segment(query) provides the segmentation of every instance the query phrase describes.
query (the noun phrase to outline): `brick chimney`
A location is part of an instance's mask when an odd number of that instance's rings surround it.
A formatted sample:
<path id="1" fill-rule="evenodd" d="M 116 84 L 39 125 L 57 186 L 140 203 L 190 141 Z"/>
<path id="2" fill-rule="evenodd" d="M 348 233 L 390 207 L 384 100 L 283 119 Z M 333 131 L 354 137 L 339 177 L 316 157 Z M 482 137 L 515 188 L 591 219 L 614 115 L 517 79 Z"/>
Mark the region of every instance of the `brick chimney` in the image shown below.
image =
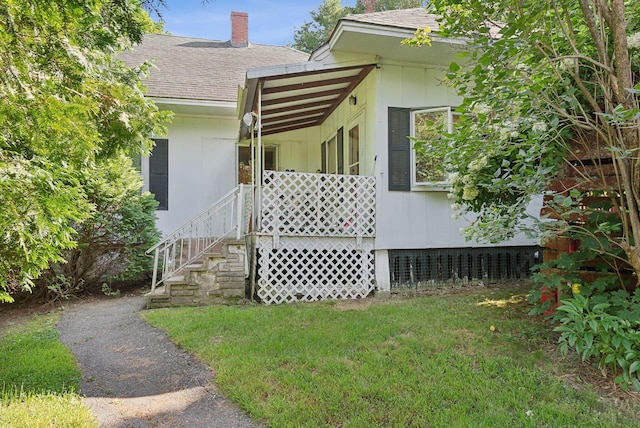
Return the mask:
<path id="1" fill-rule="evenodd" d="M 231 47 L 248 47 L 248 14 L 245 12 L 231 12 Z"/>

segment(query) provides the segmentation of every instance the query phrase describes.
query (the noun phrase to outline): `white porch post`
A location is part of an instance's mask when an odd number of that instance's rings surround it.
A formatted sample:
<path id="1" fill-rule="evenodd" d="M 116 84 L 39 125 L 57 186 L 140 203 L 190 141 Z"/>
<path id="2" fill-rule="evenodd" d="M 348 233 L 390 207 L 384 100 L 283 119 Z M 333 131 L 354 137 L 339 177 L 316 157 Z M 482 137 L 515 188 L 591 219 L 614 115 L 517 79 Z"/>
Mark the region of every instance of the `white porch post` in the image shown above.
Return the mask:
<path id="1" fill-rule="evenodd" d="M 252 186 L 250 191 L 253 192 L 252 204 L 250 208 L 251 212 L 251 219 L 250 230 L 255 232 L 258 223 L 256 218 L 257 214 L 255 199 L 256 197 L 256 159 L 254 135 L 255 129 L 255 118 L 252 110 L 251 112 L 251 127 L 250 125 L 251 139 L 250 147 L 251 155 L 251 184 Z"/>
<path id="2" fill-rule="evenodd" d="M 381 296 L 390 296 L 390 291 L 391 285 L 390 281 L 389 258 L 387 250 L 374 250 L 375 275 L 375 279 L 377 286 L 377 294 Z"/>
<path id="3" fill-rule="evenodd" d="M 255 178 L 256 174 L 256 170 L 255 147 L 254 137 L 255 125 L 253 112 L 251 112 L 252 116 L 251 117 L 251 124 L 250 128 L 251 136 L 250 144 L 251 156 L 251 162 L 252 168 L 251 179 L 251 183 L 254 187 L 256 184 Z"/>
<path id="4" fill-rule="evenodd" d="M 262 187 L 263 181 L 262 148 L 262 105 L 261 107 L 262 99 L 262 82 L 258 82 L 258 107 L 257 120 L 258 134 L 257 167 L 257 182 L 256 186 L 257 192 L 257 212 L 258 230 L 261 230 Z"/>

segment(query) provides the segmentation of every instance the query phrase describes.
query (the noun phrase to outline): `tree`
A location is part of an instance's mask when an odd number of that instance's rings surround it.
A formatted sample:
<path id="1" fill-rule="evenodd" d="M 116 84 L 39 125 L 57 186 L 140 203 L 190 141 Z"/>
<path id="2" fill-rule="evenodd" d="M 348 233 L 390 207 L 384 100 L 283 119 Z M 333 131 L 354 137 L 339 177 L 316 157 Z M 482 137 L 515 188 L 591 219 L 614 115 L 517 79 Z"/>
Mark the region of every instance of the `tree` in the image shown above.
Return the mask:
<path id="1" fill-rule="evenodd" d="M 452 195 L 459 211 L 475 215 L 475 222 L 466 231 L 468 238 L 496 242 L 510 237 L 523 228 L 532 233 L 570 227 L 567 222 L 537 224 L 532 229 L 526 209 L 532 198 L 544 194 L 550 181 L 565 162 L 570 162 L 577 146 L 589 152 L 596 161 L 603 152 L 612 156 L 618 179 L 618 187 L 611 195 L 621 215 L 622 239 L 615 238 L 636 271 L 640 274 L 640 252 L 635 243 L 640 241 L 640 179 L 637 152 L 640 148 L 638 88 L 640 57 L 640 6 L 637 2 L 618 0 L 503 1 L 498 2 L 433 0 L 432 9 L 443 18 L 441 34 L 446 37 L 465 37 L 470 48 L 460 55 L 459 63 L 451 63 L 448 79 L 465 99 L 457 111 L 462 113 L 461 122 L 455 133 L 443 139 L 439 147 L 448 168 L 451 172 Z M 563 197 L 562 203 L 568 206 L 577 201 Z"/>
<path id="2" fill-rule="evenodd" d="M 317 11 L 310 11 L 312 21 L 305 21 L 301 27 L 294 30 L 294 40 L 293 47 L 302 51 L 310 53 L 318 47 L 329 38 L 330 34 L 338 20 L 350 13 L 348 8 L 342 8 L 341 4 L 341 0 L 323 0 L 323 3 L 319 5 Z"/>
<path id="3" fill-rule="evenodd" d="M 640 338 L 636 331 L 640 316 L 640 292 L 631 293 L 640 283 L 640 3 L 634 0 L 503 0 L 489 3 L 481 0 L 432 0 L 433 11 L 442 17 L 440 36 L 466 39 L 469 48 L 450 66 L 447 79 L 465 99 L 458 109 L 462 116 L 455 132 L 428 143 L 450 172 L 451 192 L 457 214 L 473 216 L 472 225 L 464 231 L 469 239 L 498 242 L 522 230 L 545 241 L 551 236 L 566 236 L 580 243 L 579 250 L 551 262 L 560 271 L 540 272 L 545 287 L 563 287 L 561 304 L 557 310 L 562 352 L 571 347 L 584 359 L 595 357 L 600 365 L 618 365 L 616 382 L 639 390 Z M 544 194 L 549 218 L 539 221 L 526 210 L 531 200 Z M 430 35 L 426 30 L 413 43 L 428 43 Z M 625 283 L 624 270 L 632 271 L 631 284 Z M 588 260 L 591 272 L 588 276 L 580 271 Z M 567 187 L 549 187 L 553 179 Z M 424 145 L 417 141 L 416 150 Z"/>
<path id="4" fill-rule="evenodd" d="M 74 225 L 77 247 L 63 252 L 65 263 L 53 263 L 36 282 L 42 294 L 46 294 L 53 299 L 70 297 L 75 294 L 99 291 L 106 286 L 110 289 L 111 280 L 139 280 L 152 269 L 152 259 L 145 254 L 146 250 L 154 245 L 160 237 L 160 233 L 155 226 L 155 210 L 158 204 L 153 195 L 148 192 L 142 192 L 143 182 L 139 171 L 133 167 L 131 158 L 123 153 L 116 158 L 110 158 L 100 162 L 97 168 L 89 168 L 83 171 L 78 182 L 85 191 L 87 199 L 95 208 L 89 219 Z"/>
<path id="5" fill-rule="evenodd" d="M 144 97 L 140 76 L 144 69 L 135 71 L 124 66 L 113 54 L 140 40 L 144 31 L 154 25 L 137 0 L 47 1 L 31 0 L 9 1 L 0 3 L 0 160 L 0 300 L 11 300 L 7 291 L 32 286 L 34 278 L 51 263 L 63 261 L 63 251 L 76 246 L 74 226 L 89 218 L 95 209 L 81 183 L 82 177 L 108 159 L 118 157 L 121 153 L 147 151 L 152 147 L 148 135 L 165 131 L 161 125 L 167 117 Z"/>
<path id="6" fill-rule="evenodd" d="M 328 39 L 335 26 L 339 20 L 349 14 L 358 14 L 377 11 L 414 8 L 417 7 L 422 7 L 427 3 L 426 0 L 385 0 L 381 1 L 371 0 L 357 0 L 355 7 L 341 7 L 341 0 L 323 0 L 323 3 L 318 6 L 317 10 L 310 12 L 312 20 L 303 22 L 305 23 L 294 31 L 294 42 L 292 46 L 304 52 L 311 52 L 317 48 Z"/>

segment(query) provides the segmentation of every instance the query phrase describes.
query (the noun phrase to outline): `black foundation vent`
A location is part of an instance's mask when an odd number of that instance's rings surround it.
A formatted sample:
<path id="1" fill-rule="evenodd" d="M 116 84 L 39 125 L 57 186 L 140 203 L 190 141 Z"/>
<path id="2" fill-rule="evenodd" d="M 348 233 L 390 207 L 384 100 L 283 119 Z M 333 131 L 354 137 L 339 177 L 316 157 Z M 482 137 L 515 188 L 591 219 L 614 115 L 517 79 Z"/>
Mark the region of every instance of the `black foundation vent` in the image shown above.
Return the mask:
<path id="1" fill-rule="evenodd" d="M 404 288 L 425 289 L 445 284 L 476 284 L 480 282 L 485 284 L 503 281 L 525 279 L 530 277 L 532 267 L 537 264 L 542 263 L 542 252 L 539 246 L 521 246 L 520 247 L 458 248 L 413 250 L 389 250 L 389 256 L 391 283 L 391 289 Z"/>

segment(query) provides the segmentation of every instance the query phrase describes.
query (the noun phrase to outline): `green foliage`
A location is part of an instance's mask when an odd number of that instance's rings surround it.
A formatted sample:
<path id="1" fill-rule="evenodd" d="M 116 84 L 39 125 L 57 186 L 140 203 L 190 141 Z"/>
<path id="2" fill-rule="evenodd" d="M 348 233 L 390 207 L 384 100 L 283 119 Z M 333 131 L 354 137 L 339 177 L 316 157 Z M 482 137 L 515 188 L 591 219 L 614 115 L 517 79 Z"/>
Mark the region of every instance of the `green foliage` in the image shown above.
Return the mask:
<path id="1" fill-rule="evenodd" d="M 560 304 L 552 315 L 561 325 L 554 330 L 562 333 L 559 339 L 559 350 L 565 355 L 571 350 L 575 351 L 583 361 L 595 362 L 600 368 L 610 368 L 616 375 L 614 381 L 626 389 L 631 385 L 635 390 L 640 392 L 640 382 L 637 377 L 637 370 L 640 364 L 640 289 L 636 288 L 632 294 L 621 286 L 632 287 L 633 279 L 628 270 L 620 270 L 616 273 L 615 268 L 621 264 L 614 256 L 615 251 L 606 247 L 612 242 L 603 235 L 591 234 L 583 240 L 576 251 L 563 254 L 555 260 L 548 262 L 541 266 L 534 279 L 542 288 L 530 293 L 529 300 L 536 305 L 530 313 L 535 314 L 546 313 L 557 300 L 550 299 L 542 301 L 542 289 L 553 290 L 558 294 Z M 589 282 L 583 280 L 581 272 L 591 278 Z M 603 233 L 607 233 L 612 226 L 606 226 Z M 572 205 L 566 201 L 567 207 Z"/>
<path id="2" fill-rule="evenodd" d="M 95 207 L 88 199 L 82 180 L 100 167 L 102 163 L 124 152 L 139 152 L 149 150 L 152 143 L 146 136 L 164 131 L 160 124 L 168 117 L 144 97 L 139 71 L 130 70 L 114 57 L 115 53 L 140 40 L 144 29 L 149 27 L 148 18 L 136 0 L 110 1 L 69 1 L 10 0 L 0 3 L 0 150 L 0 253 L 0 300 L 10 300 L 9 292 L 31 287 L 35 278 L 52 263 L 63 261 L 63 251 L 76 247 L 76 225 L 90 217 Z"/>
<path id="3" fill-rule="evenodd" d="M 360 14 L 365 12 L 365 7 L 364 0 L 357 0 L 355 7 L 346 6 L 342 8 L 340 0 L 323 0 L 316 10 L 310 12 L 312 21 L 305 21 L 301 27 L 295 29 L 293 37 L 294 41 L 292 45 L 295 48 L 305 52 L 312 52 L 328 39 L 339 20 L 349 14 Z M 381 1 L 373 1 L 374 5 L 375 11 L 391 10 L 423 7 L 428 3 L 424 0 L 385 0 Z"/>
<path id="4" fill-rule="evenodd" d="M 640 196 L 636 190 L 640 185 L 639 164 L 640 134 L 638 130 L 640 70 L 640 2 L 620 0 L 601 2 L 586 0 L 535 1 L 431 0 L 430 9 L 441 17 L 440 36 L 466 39 L 468 48 L 450 65 L 447 80 L 464 99 L 458 110 L 462 116 L 454 134 L 442 134 L 438 142 L 431 142 L 436 156 L 441 156 L 451 174 L 451 193 L 457 213 L 474 213 L 474 223 L 464 231 L 468 239 L 497 242 L 523 231 L 544 241 L 560 236 L 580 244 L 576 251 L 561 255 L 541 268 L 535 277 L 542 289 L 532 292 L 531 299 L 539 302 L 544 295 L 546 300 L 534 312 L 545 313 L 560 301 L 557 318 L 562 318 L 560 350 L 575 349 L 582 359 L 595 359 L 599 364 L 617 367 L 623 373 L 616 381 L 637 387 L 637 324 L 640 311 L 636 294 L 630 295 L 640 275 Z M 545 210 L 550 216 L 540 220 L 526 211 L 532 201 L 545 194 Z M 549 185 L 556 176 L 565 179 L 554 194 Z M 591 279 L 584 281 L 582 271 L 587 271 Z"/>
<path id="5" fill-rule="evenodd" d="M 424 112 L 417 112 L 414 117 L 415 127 L 415 137 L 411 139 L 415 142 L 416 156 L 415 162 L 416 164 L 415 180 L 419 183 L 423 183 L 427 182 L 434 183 L 446 181 L 446 172 L 443 164 L 442 157 L 437 155 L 437 148 L 438 140 L 443 139 L 442 134 L 449 134 L 449 110 L 435 109 Z"/>
<path id="6" fill-rule="evenodd" d="M 367 2 L 371 4 L 376 12 L 388 10 L 394 10 L 426 7 L 429 2 L 425 0 L 375 0 Z M 367 0 L 357 0 L 352 13 L 364 13 L 366 8 L 365 4 Z"/>
<path id="7" fill-rule="evenodd" d="M 581 270 L 588 270 L 602 275 L 596 282 L 597 286 L 595 290 L 600 293 L 610 292 L 621 288 L 627 289 L 635 285 L 630 279 L 630 268 L 625 251 L 615 239 L 621 235 L 623 219 L 611 208 L 616 205 L 614 198 L 596 196 L 605 192 L 588 192 L 588 196 L 574 189 L 569 196 L 557 195 L 547 201 L 547 207 L 559 214 L 560 222 L 565 222 L 569 225 L 562 234 L 562 239 L 571 239 L 575 246 L 570 253 L 562 253 L 559 258 L 545 263 L 543 269 L 552 269 L 560 271 L 569 282 L 582 282 L 577 273 Z M 546 281 L 543 274 L 540 281 Z M 551 243 L 556 238 L 550 237 Z"/>
<path id="8" fill-rule="evenodd" d="M 87 170 L 80 184 L 85 190 L 88 200 L 95 208 L 90 218 L 74 226 L 78 244 L 76 248 L 64 252 L 65 263 L 57 263 L 44 273 L 39 283 L 44 284 L 50 291 L 50 295 L 61 298 L 87 291 L 100 291 L 104 281 L 117 280 L 135 280 L 150 271 L 152 260 L 144 254 L 145 250 L 153 246 L 161 236 L 155 225 L 155 209 L 158 203 L 149 192 L 142 193 L 142 178 L 133 166 L 130 157 L 123 155 L 101 162 L 99 168 Z"/>
<path id="9" fill-rule="evenodd" d="M 564 299 L 558 309 L 561 325 L 554 329 L 562 334 L 559 339 L 559 349 L 565 356 L 571 348 L 575 350 L 583 361 L 595 359 L 600 367 L 613 367 L 616 374 L 615 380 L 625 391 L 631 386 L 635 391 L 640 392 L 640 381 L 638 377 L 640 366 L 640 322 L 627 319 L 608 313 L 611 304 L 602 302 L 597 304 L 597 299 L 585 297 L 580 294 L 575 294 L 572 298 Z"/>
<path id="10" fill-rule="evenodd" d="M 625 35 L 632 41 L 639 29 L 640 7 L 637 2 L 615 2 L 626 19 L 611 20 L 610 4 L 585 12 L 577 0 L 552 2 L 503 0 L 494 2 L 449 0 L 435 0 L 430 3 L 431 11 L 442 16 L 440 36 L 462 38 L 468 41 L 468 50 L 459 54 L 458 62 L 451 64 L 447 79 L 465 99 L 458 109 L 463 116 L 455 134 L 442 139 L 439 149 L 448 169 L 453 172 L 452 193 L 458 212 L 477 214 L 473 225 L 465 231 L 468 238 L 483 241 L 501 241 L 523 230 L 535 236 L 548 229 L 529 216 L 526 209 L 532 199 L 546 191 L 549 182 L 569 156 L 568 138 L 579 136 L 578 130 L 588 130 L 603 138 L 602 146 L 622 149 L 627 154 L 637 149 L 637 136 L 622 137 L 626 125 L 633 123 L 638 104 L 627 96 L 634 85 L 621 76 L 639 77 L 637 58 L 639 47 L 630 42 L 627 49 L 613 42 L 614 37 L 625 42 Z M 604 91 L 611 81 L 626 82 L 615 91 Z M 599 40 L 604 34 L 606 49 L 599 49 Z M 592 31 L 590 18 L 599 26 Z M 633 63 L 625 63 L 625 57 L 631 56 Z M 616 64 L 616 70 L 603 64 Z"/>
<path id="11" fill-rule="evenodd" d="M 340 0 L 323 0 L 322 4 L 319 5 L 317 10 L 310 12 L 312 21 L 305 21 L 301 27 L 295 29 L 293 37 L 294 41 L 292 46 L 304 52 L 311 52 L 327 40 L 338 21 L 350 12 L 348 8 L 342 8 Z"/>
<path id="12" fill-rule="evenodd" d="M 50 162 L 43 158 L 32 158 L 28 160 L 17 155 L 4 161 L 0 158 L 0 229 L 2 233 L 0 237 L 0 300 L 12 301 L 9 295 L 2 290 L 6 287 L 11 291 L 19 289 L 21 280 L 31 285 L 31 279 L 50 263 L 62 260 L 61 250 L 74 247 L 73 232 L 70 222 L 79 222 L 87 218 L 91 207 L 85 199 L 85 195 L 78 183 L 77 174 L 69 169 Z M 4 153 L 0 147 L 0 156 Z"/>
<path id="13" fill-rule="evenodd" d="M 16 330 L 0 336 L 0 353 L 4 362 L 0 367 L 0 391 L 22 391 L 34 393 L 61 393 L 77 391 L 80 385 L 81 374 L 70 351 L 59 342 L 59 335 L 55 327 L 55 320 L 49 317 L 40 317 Z"/>

